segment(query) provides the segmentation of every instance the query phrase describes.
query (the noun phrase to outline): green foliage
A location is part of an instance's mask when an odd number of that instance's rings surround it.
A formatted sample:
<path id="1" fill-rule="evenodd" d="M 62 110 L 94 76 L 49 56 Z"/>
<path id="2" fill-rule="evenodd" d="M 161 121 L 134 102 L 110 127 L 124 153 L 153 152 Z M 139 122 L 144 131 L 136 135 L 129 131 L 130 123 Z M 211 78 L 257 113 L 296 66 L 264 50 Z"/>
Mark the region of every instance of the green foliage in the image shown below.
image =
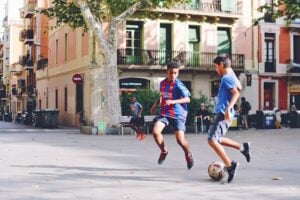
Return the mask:
<path id="1" fill-rule="evenodd" d="M 277 1 L 273 0 L 271 4 L 266 4 L 258 8 L 258 11 L 264 13 L 270 17 L 275 20 L 276 19 L 280 17 L 284 17 L 284 20 L 285 18 L 287 24 L 288 24 L 292 23 L 295 19 L 300 18 L 300 0 L 279 0 Z M 264 19 L 264 17 L 261 17 L 254 20 L 254 25 L 256 25 L 260 22 L 259 21 Z"/>
<path id="2" fill-rule="evenodd" d="M 134 4 L 138 2 L 145 2 L 147 6 L 143 8 L 152 9 L 159 7 L 164 7 L 168 8 L 177 3 L 188 3 L 192 0 L 84 0 L 91 11 L 93 15 L 100 23 L 102 19 L 110 19 L 119 15 L 128 9 Z M 53 7 L 47 9 L 43 9 L 41 12 L 50 18 L 56 18 L 57 22 L 57 28 L 63 23 L 68 25 L 73 28 L 79 28 L 81 27 L 87 30 L 87 25 L 83 17 L 80 9 L 75 0 L 70 3 L 66 0 L 52 0 Z"/>
<path id="3" fill-rule="evenodd" d="M 129 107 L 130 103 L 130 97 L 135 96 L 137 100 L 143 107 L 143 115 L 151 115 L 151 107 L 155 101 L 159 98 L 159 92 L 148 89 L 140 89 L 131 94 L 127 93 L 122 93 L 121 98 L 121 103 L 122 115 L 131 115 L 131 112 Z"/>
<path id="4" fill-rule="evenodd" d="M 159 98 L 159 92 L 148 89 L 140 89 L 131 94 L 127 93 L 122 93 L 121 97 L 121 101 L 122 115 L 128 116 L 132 115 L 129 107 L 130 103 L 130 97 L 135 96 L 137 100 L 143 107 L 143 115 L 151 115 L 151 107 L 155 101 Z M 191 101 L 188 105 L 188 113 L 187 120 L 186 124 L 189 125 L 193 123 L 194 121 L 194 117 L 196 112 L 200 107 L 200 103 L 204 103 L 209 106 L 209 98 L 203 95 L 199 98 L 191 97 Z"/>

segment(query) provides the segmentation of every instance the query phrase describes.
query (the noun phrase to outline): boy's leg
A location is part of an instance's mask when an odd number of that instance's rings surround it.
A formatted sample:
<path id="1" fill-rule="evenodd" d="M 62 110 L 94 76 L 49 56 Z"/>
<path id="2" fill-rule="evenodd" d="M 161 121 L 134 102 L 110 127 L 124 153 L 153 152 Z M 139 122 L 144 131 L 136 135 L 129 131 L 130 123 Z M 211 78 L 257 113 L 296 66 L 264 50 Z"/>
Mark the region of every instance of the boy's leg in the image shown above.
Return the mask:
<path id="1" fill-rule="evenodd" d="M 193 167 L 194 163 L 193 156 L 192 158 L 192 153 L 191 153 L 189 145 L 185 137 L 185 135 L 183 131 L 175 131 L 176 139 L 177 143 L 181 146 L 185 154 L 185 156 L 187 163 L 187 168 L 190 169 Z"/>
<path id="2" fill-rule="evenodd" d="M 162 132 L 166 125 L 162 122 L 161 121 L 157 121 L 154 123 L 153 132 L 153 136 L 156 143 L 160 149 L 161 151 L 158 161 L 158 164 L 162 164 L 166 157 L 168 153 L 167 147 L 166 149 L 164 142 L 164 139 L 162 135 Z"/>

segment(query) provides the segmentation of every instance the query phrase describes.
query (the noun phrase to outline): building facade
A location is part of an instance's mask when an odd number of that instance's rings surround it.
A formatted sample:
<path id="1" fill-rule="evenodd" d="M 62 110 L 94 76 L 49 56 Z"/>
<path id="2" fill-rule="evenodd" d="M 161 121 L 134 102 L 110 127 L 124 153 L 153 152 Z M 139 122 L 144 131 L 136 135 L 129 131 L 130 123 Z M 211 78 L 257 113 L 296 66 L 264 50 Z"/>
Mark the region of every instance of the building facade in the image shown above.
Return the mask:
<path id="1" fill-rule="evenodd" d="M 259 80 L 258 95 L 259 103 L 258 110 L 272 110 L 277 108 L 285 112 L 290 111 L 293 104 L 295 104 L 297 109 L 300 109 L 300 33 L 300 21 L 297 19 L 287 26 L 286 22 L 282 18 L 275 20 L 272 19 L 268 13 L 264 13 L 264 20 L 261 21 L 258 26 L 258 49 L 257 54 L 258 58 Z M 272 3 L 272 1 L 268 1 L 261 2 L 262 4 L 267 3 Z"/>

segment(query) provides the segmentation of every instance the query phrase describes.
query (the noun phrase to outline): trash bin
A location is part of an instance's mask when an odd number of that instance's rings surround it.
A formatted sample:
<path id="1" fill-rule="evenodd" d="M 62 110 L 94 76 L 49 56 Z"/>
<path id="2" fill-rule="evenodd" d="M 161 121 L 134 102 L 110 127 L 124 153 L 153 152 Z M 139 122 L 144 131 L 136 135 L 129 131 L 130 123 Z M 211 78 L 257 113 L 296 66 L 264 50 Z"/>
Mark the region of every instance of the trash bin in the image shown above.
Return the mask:
<path id="1" fill-rule="evenodd" d="M 47 128 L 57 128 L 58 126 L 58 118 L 59 110 L 57 109 L 45 109 L 47 110 L 43 110 L 42 113 L 44 121 L 42 127 Z"/>
<path id="2" fill-rule="evenodd" d="M 257 118 L 256 124 L 256 128 L 259 129 L 271 129 L 275 128 L 275 119 L 274 112 L 269 110 L 265 110 L 263 111 L 257 110 L 256 113 L 256 120 Z"/>
<path id="3" fill-rule="evenodd" d="M 291 111 L 290 114 L 290 128 L 300 128 L 300 110 L 296 110 L 298 111 Z"/>

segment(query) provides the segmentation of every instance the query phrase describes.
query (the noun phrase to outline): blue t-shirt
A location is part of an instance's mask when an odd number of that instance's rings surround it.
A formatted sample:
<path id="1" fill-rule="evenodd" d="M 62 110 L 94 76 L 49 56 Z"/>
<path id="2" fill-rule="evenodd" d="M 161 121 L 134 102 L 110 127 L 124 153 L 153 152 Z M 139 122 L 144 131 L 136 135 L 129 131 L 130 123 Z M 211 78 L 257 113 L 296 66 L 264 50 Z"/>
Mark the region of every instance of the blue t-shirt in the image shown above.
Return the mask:
<path id="1" fill-rule="evenodd" d="M 168 82 L 166 78 L 165 80 L 161 81 L 160 85 L 161 103 L 160 115 L 176 119 L 186 120 L 187 112 L 187 105 L 186 103 L 182 104 L 178 104 L 178 103 L 170 105 L 166 105 L 166 100 L 174 100 L 182 98 L 188 97 L 191 95 L 189 91 L 186 87 L 180 80 L 176 79 L 176 80 L 172 82 Z"/>
<path id="2" fill-rule="evenodd" d="M 142 109 L 143 108 L 141 104 L 140 103 L 135 101 L 135 102 L 130 104 L 130 109 L 132 113 L 132 116 L 135 117 L 141 117 L 141 113 L 140 112 Z"/>
<path id="3" fill-rule="evenodd" d="M 219 87 L 218 96 L 218 101 L 216 107 L 216 113 L 220 113 L 225 114 L 226 109 L 230 102 L 232 98 L 232 94 L 230 90 L 238 87 L 238 82 L 239 82 L 234 72 L 233 72 L 226 74 L 221 78 L 221 82 Z M 230 118 L 232 119 L 234 115 L 234 111 L 233 107 L 230 111 Z"/>

